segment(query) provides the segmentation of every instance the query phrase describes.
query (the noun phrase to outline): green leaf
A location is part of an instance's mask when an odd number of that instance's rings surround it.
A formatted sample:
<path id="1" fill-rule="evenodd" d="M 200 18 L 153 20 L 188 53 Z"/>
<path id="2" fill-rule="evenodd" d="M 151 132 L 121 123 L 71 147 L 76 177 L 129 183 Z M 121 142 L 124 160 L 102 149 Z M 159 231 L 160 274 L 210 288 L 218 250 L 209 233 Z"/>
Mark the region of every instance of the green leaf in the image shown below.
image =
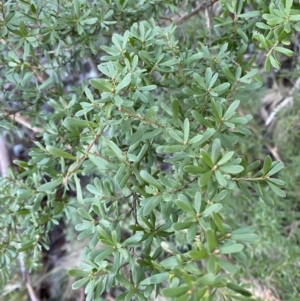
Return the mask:
<path id="1" fill-rule="evenodd" d="M 180 253 L 172 244 L 165 241 L 161 242 L 161 245 L 162 249 L 169 253 L 173 255 L 180 254 Z"/>
<path id="2" fill-rule="evenodd" d="M 19 23 L 20 32 L 22 37 L 26 37 L 27 33 L 26 25 L 25 24 L 23 20 L 20 20 Z"/>
<path id="3" fill-rule="evenodd" d="M 62 151 L 62 150 L 52 146 L 48 145 L 47 144 L 46 148 L 49 153 L 58 157 L 62 157 L 68 159 L 75 160 L 78 159 L 74 156 L 64 151 Z"/>
<path id="4" fill-rule="evenodd" d="M 222 187 L 226 187 L 227 186 L 227 182 L 226 180 L 220 172 L 219 170 L 215 170 L 215 174 L 217 181 Z"/>
<path id="5" fill-rule="evenodd" d="M 209 255 L 205 248 L 200 249 L 202 250 L 192 250 L 188 252 L 188 255 L 194 260 L 198 260 L 207 258 Z"/>
<path id="6" fill-rule="evenodd" d="M 164 189 L 156 179 L 146 171 L 145 170 L 141 170 L 140 172 L 140 176 L 142 177 L 144 181 L 152 185 L 161 191 L 165 190 Z"/>
<path id="7" fill-rule="evenodd" d="M 206 169 L 203 169 L 205 168 L 198 166 L 188 165 L 186 166 L 185 166 L 183 170 L 184 170 L 184 172 L 188 173 L 197 174 L 201 174 L 205 173 Z"/>
<path id="8" fill-rule="evenodd" d="M 194 223 L 192 222 L 177 222 L 179 223 L 174 223 L 172 227 L 173 229 L 173 230 L 177 231 L 180 230 L 187 229 Z"/>
<path id="9" fill-rule="evenodd" d="M 176 222 L 178 223 L 174 223 L 172 227 L 175 231 L 181 230 L 183 229 L 187 229 L 194 223 L 192 222 Z"/>
<path id="10" fill-rule="evenodd" d="M 296 14 L 298 15 L 290 15 L 289 18 L 290 21 L 298 21 L 296 22 L 300 21 L 300 14 Z"/>
<path id="11" fill-rule="evenodd" d="M 162 292 L 163 296 L 170 298 L 177 297 L 182 295 L 189 291 L 188 290 L 190 288 L 185 285 L 184 286 L 168 288 L 163 289 Z"/>
<path id="12" fill-rule="evenodd" d="M 62 184 L 62 178 L 58 179 L 56 179 L 44 184 L 40 185 L 37 189 L 39 191 L 45 192 L 46 191 L 52 191 L 58 186 L 61 184 Z"/>
<path id="13" fill-rule="evenodd" d="M 90 280 L 90 278 L 89 277 L 85 277 L 83 278 L 79 280 L 78 280 L 72 284 L 72 289 L 76 290 L 83 286 L 85 286 Z"/>
<path id="14" fill-rule="evenodd" d="M 37 241 L 34 239 L 30 240 L 24 241 L 21 243 L 21 247 L 17 249 L 19 253 L 20 252 L 27 251 L 31 249 L 36 245 Z"/>
<path id="15" fill-rule="evenodd" d="M 235 100 L 228 108 L 225 113 L 223 117 L 226 121 L 227 120 L 232 117 L 238 107 L 240 103 L 240 101 L 239 100 Z"/>
<path id="16" fill-rule="evenodd" d="M 214 212 L 218 212 L 222 209 L 223 205 L 219 203 L 217 203 L 213 204 L 207 205 L 206 209 L 203 211 L 202 216 L 204 217 L 209 216 Z"/>
<path id="17" fill-rule="evenodd" d="M 196 214 L 195 210 L 192 205 L 187 199 L 187 201 L 178 199 L 178 200 L 175 201 L 176 205 L 182 210 L 185 212 L 190 213 L 188 214 L 194 215 Z"/>
<path id="18" fill-rule="evenodd" d="M 155 85 L 148 85 L 146 86 L 138 87 L 138 90 L 143 91 L 150 91 L 155 89 L 158 87 Z"/>
<path id="19" fill-rule="evenodd" d="M 154 106 L 150 108 L 144 116 L 145 119 L 150 119 L 150 117 L 155 116 L 159 109 L 157 106 Z"/>
<path id="20" fill-rule="evenodd" d="M 244 167 L 240 165 L 235 165 L 229 166 L 231 165 L 227 165 L 225 166 L 221 166 L 217 169 L 225 173 L 232 174 L 237 174 L 241 173 L 244 169 Z"/>
<path id="21" fill-rule="evenodd" d="M 226 271 L 226 272 L 231 273 L 232 273 L 232 274 L 237 272 L 237 268 L 234 265 L 227 261 L 219 257 L 216 257 L 216 261 L 220 267 Z"/>
<path id="22" fill-rule="evenodd" d="M 218 93 L 218 95 L 220 95 L 224 93 L 230 86 L 230 83 L 223 83 L 219 85 L 214 87 L 212 90 L 213 91 Z"/>
<path id="23" fill-rule="evenodd" d="M 219 166 L 220 166 L 226 163 L 233 157 L 234 153 L 235 152 L 231 151 L 227 153 L 217 162 L 218 167 Z"/>
<path id="24" fill-rule="evenodd" d="M 212 144 L 211 155 L 211 159 L 214 165 L 215 163 L 216 165 L 217 160 L 219 157 L 221 150 L 221 143 L 219 139 L 214 139 L 213 143 Z"/>
<path id="25" fill-rule="evenodd" d="M 172 104 L 173 121 L 173 126 L 176 127 L 178 123 L 179 113 L 179 100 L 177 99 L 173 99 Z"/>
<path id="26" fill-rule="evenodd" d="M 123 298 L 119 300 L 130 301 L 134 299 L 132 299 L 136 292 L 136 290 L 134 289 L 130 289 L 126 295 L 124 299 Z M 118 300 L 116 299 L 116 301 L 120 301 Z"/>
<path id="27" fill-rule="evenodd" d="M 98 264 L 99 266 L 103 261 L 104 260 L 114 252 L 114 249 L 111 247 L 103 249 L 102 249 L 100 254 L 95 257 L 94 262 Z"/>
<path id="28" fill-rule="evenodd" d="M 112 168 L 111 164 L 101 157 L 99 156 L 94 155 L 89 153 L 88 156 L 89 159 L 101 170 L 109 169 Z"/>
<path id="29" fill-rule="evenodd" d="M 123 247 L 134 247 L 138 245 L 141 241 L 143 237 L 143 233 L 139 232 L 137 233 L 125 240 L 122 244 Z"/>
<path id="30" fill-rule="evenodd" d="M 267 181 L 268 186 L 278 195 L 281 197 L 285 197 L 286 195 L 286 193 L 281 189 L 269 181 Z"/>
<path id="31" fill-rule="evenodd" d="M 158 205 L 161 201 L 162 200 L 162 196 L 156 196 L 148 199 L 146 204 L 143 208 L 143 215 L 146 216 L 150 214 Z"/>
<path id="32" fill-rule="evenodd" d="M 280 66 L 278 61 L 271 55 L 268 56 L 268 57 L 272 66 L 277 69 L 280 69 Z"/>
<path id="33" fill-rule="evenodd" d="M 145 279 L 138 284 L 143 286 L 145 285 L 158 284 L 162 284 L 162 282 L 166 281 L 169 277 L 170 276 L 169 273 L 165 272 L 166 273 L 161 273 L 153 275 L 148 278 Z"/>
<path id="34" fill-rule="evenodd" d="M 178 142 L 183 144 L 184 140 L 174 131 L 170 130 L 169 133 L 170 136 Z"/>
<path id="35" fill-rule="evenodd" d="M 215 274 L 209 273 L 201 277 L 197 280 L 197 285 L 202 286 L 207 286 L 211 285 L 215 282 L 216 278 Z"/>
<path id="36" fill-rule="evenodd" d="M 128 73 L 118 85 L 117 84 L 116 91 L 118 92 L 128 86 L 131 81 L 131 73 Z"/>
<path id="37" fill-rule="evenodd" d="M 255 161 L 249 165 L 248 165 L 246 169 L 246 173 L 250 172 L 258 168 L 261 164 L 262 163 L 258 160 Z"/>
<path id="38" fill-rule="evenodd" d="M 88 128 L 91 127 L 95 128 L 98 127 L 98 124 L 96 123 L 84 120 L 75 118 L 67 117 L 64 121 L 67 126 L 72 127 Z"/>
<path id="39" fill-rule="evenodd" d="M 259 238 L 256 234 L 250 233 L 246 233 L 248 234 L 231 234 L 230 239 L 238 241 L 247 242 L 255 242 L 259 240 Z"/>
<path id="40" fill-rule="evenodd" d="M 79 0 L 74 0 L 73 5 L 74 3 L 74 9 L 76 17 L 79 18 L 80 16 L 80 4 Z"/>
<path id="41" fill-rule="evenodd" d="M 270 56 L 268 56 L 265 61 L 264 67 L 266 72 L 270 72 L 271 69 Z"/>
<path id="42" fill-rule="evenodd" d="M 80 205 L 81 204 L 83 203 L 82 189 L 81 188 L 80 179 L 78 178 L 76 173 L 74 174 L 74 178 L 76 189 L 77 199 Z"/>
<path id="43" fill-rule="evenodd" d="M 184 131 L 183 133 L 184 137 L 184 141 L 187 142 L 189 138 L 190 126 L 189 119 L 187 118 L 185 118 L 184 123 Z"/>
<path id="44" fill-rule="evenodd" d="M 204 132 L 203 135 L 203 140 L 202 138 L 201 143 L 203 143 L 210 139 L 214 134 L 216 131 L 215 129 L 211 128 L 210 128 Z"/>
<path id="45" fill-rule="evenodd" d="M 286 48 L 280 47 L 275 47 L 274 51 L 275 49 L 275 51 L 283 53 L 285 55 L 291 57 L 289 56 L 293 56 L 294 52 L 291 50 Z"/>
<path id="46" fill-rule="evenodd" d="M 82 208 L 78 208 L 77 211 L 81 216 L 90 221 L 93 221 L 93 217 L 84 209 Z"/>
<path id="47" fill-rule="evenodd" d="M 122 152 L 120 148 L 111 140 L 110 140 L 103 136 L 100 137 L 105 141 L 105 142 L 108 147 L 112 150 L 120 161 L 123 162 L 125 161 L 125 157 L 124 157 Z"/>
<path id="48" fill-rule="evenodd" d="M 209 171 L 207 172 L 200 177 L 200 183 L 201 187 L 206 186 L 211 179 L 212 175 L 212 171 Z"/>
<path id="49" fill-rule="evenodd" d="M 190 243 L 194 241 L 197 234 L 198 228 L 197 229 L 197 225 L 196 223 L 192 223 L 187 232 L 186 238 L 188 243 L 189 242 Z"/>
<path id="50" fill-rule="evenodd" d="M 191 145 L 199 142 L 203 139 L 203 136 L 201 135 L 197 135 L 195 136 L 191 139 L 190 139 L 188 143 Z"/>
<path id="51" fill-rule="evenodd" d="M 248 291 L 241 287 L 235 284 L 231 283 L 227 283 L 226 287 L 227 286 L 230 289 L 246 297 L 250 297 L 252 294 Z"/>
<path id="52" fill-rule="evenodd" d="M 215 73 L 212 77 L 209 83 L 208 88 L 209 90 L 210 88 L 212 92 L 213 91 L 215 90 L 213 89 L 211 89 L 215 83 L 217 81 L 218 77 L 218 73 Z"/>
<path id="53" fill-rule="evenodd" d="M 254 231 L 254 227 L 247 226 L 249 227 L 245 227 L 237 229 L 233 231 L 232 230 L 232 235 L 235 234 L 252 234 Z"/>
<path id="54" fill-rule="evenodd" d="M 97 89 L 101 91 L 108 92 L 112 92 L 113 88 L 113 87 L 109 81 L 105 79 L 90 79 L 89 81 L 92 86 Z"/>
<path id="55" fill-rule="evenodd" d="M 228 66 L 224 66 L 223 65 L 222 70 L 227 77 L 232 81 L 235 81 L 235 77 L 230 70 Z"/>
<path id="56" fill-rule="evenodd" d="M 95 24 L 98 20 L 98 18 L 90 18 L 88 19 L 87 19 L 80 21 L 80 24 L 83 25 L 91 25 Z"/>
<path id="57" fill-rule="evenodd" d="M 230 254 L 240 252 L 244 247 L 244 245 L 240 244 L 233 244 L 229 245 L 226 245 L 220 246 L 219 251 L 220 249 L 220 253 L 225 254 Z"/>
<path id="58" fill-rule="evenodd" d="M 213 168 L 214 165 L 212 160 L 208 153 L 206 151 L 202 149 L 201 152 L 200 156 L 200 160 L 204 162 L 206 164 L 207 164 L 208 167 Z"/>
<path id="59" fill-rule="evenodd" d="M 202 201 L 202 197 L 200 192 L 198 190 L 195 195 L 194 202 L 194 207 L 196 211 L 196 213 L 200 213 Z"/>
<path id="60" fill-rule="evenodd" d="M 214 195 L 212 199 L 211 198 L 211 202 L 216 203 L 222 201 L 228 194 L 228 190 L 223 190 L 221 191 L 220 192 L 220 193 Z"/>
<path id="61" fill-rule="evenodd" d="M 145 127 L 143 127 L 139 129 L 133 134 L 129 136 L 131 137 L 128 138 L 128 144 L 131 145 L 140 140 L 141 140 L 141 139 L 147 130 L 147 128 Z"/>
<path id="62" fill-rule="evenodd" d="M 248 37 L 244 31 L 245 30 L 241 28 L 237 28 L 237 32 L 240 37 L 241 37 L 243 42 L 246 44 L 248 44 Z"/>
<path id="63" fill-rule="evenodd" d="M 267 176 L 269 176 L 269 177 L 278 172 L 284 167 L 284 164 L 281 162 L 276 162 L 276 166 L 275 164 L 268 173 Z"/>
<path id="64" fill-rule="evenodd" d="M 116 183 L 117 183 L 119 186 L 122 181 L 124 177 L 127 172 L 128 168 L 127 169 L 127 165 L 126 163 L 122 163 L 119 168 L 114 178 Z"/>
<path id="65" fill-rule="evenodd" d="M 269 155 L 265 158 L 263 168 L 263 174 L 266 175 L 269 171 L 272 164 L 272 160 L 270 156 Z"/>
<path id="66" fill-rule="evenodd" d="M 212 74 L 212 70 L 209 66 L 209 68 L 206 68 L 205 75 L 205 80 L 206 86 L 208 86 L 211 80 L 212 76 L 213 72 Z"/>
<path id="67" fill-rule="evenodd" d="M 89 274 L 89 272 L 77 269 L 71 269 L 68 271 L 68 275 L 72 277 L 87 277 Z"/>
<path id="68" fill-rule="evenodd" d="M 115 252 L 113 256 L 113 261 L 114 261 L 112 266 L 110 270 L 110 274 L 113 276 L 115 276 L 118 272 L 121 267 L 123 259 L 123 256 L 121 252 Z"/>
<path id="69" fill-rule="evenodd" d="M 257 10 L 253 11 L 249 11 L 245 13 L 240 14 L 239 13 L 238 18 L 252 18 L 259 17 L 261 15 L 261 11 Z"/>
<path id="70" fill-rule="evenodd" d="M 212 253 L 215 249 L 217 245 L 217 241 L 215 233 L 215 231 L 209 228 L 209 229 L 206 230 L 205 235 L 207 240 L 208 248 L 209 252 Z"/>
<path id="71" fill-rule="evenodd" d="M 263 29 L 269 30 L 270 28 L 270 26 L 262 22 L 258 22 L 254 25 L 257 27 Z"/>
<path id="72" fill-rule="evenodd" d="M 268 182 L 270 182 L 278 186 L 284 186 L 285 184 L 285 182 L 279 179 L 275 178 L 268 178 Z"/>
<path id="73" fill-rule="evenodd" d="M 212 211 L 212 216 L 213 220 L 219 231 L 223 234 L 225 234 L 225 231 L 222 223 L 222 219 L 220 215 L 219 213 L 218 215 L 218 213 L 214 211 L 213 213 Z"/>

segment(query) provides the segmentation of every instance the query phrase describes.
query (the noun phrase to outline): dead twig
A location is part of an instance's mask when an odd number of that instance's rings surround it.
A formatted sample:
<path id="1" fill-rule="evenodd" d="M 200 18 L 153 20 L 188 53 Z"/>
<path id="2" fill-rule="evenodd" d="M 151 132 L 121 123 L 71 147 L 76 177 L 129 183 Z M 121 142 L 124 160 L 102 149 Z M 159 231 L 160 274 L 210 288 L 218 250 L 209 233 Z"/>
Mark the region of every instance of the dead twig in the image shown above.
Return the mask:
<path id="1" fill-rule="evenodd" d="M 4 136 L 2 137 L 0 137 L 0 175 L 3 177 L 7 176 L 8 172 L 8 166 L 10 165 L 10 161 L 9 154 L 7 149 L 6 140 Z"/>
<path id="2" fill-rule="evenodd" d="M 24 257 L 24 253 L 19 253 L 18 257 L 20 265 L 21 272 L 22 274 L 23 280 L 25 283 L 29 296 L 31 301 L 40 301 L 40 299 L 38 298 L 36 293 L 31 284 L 31 283 L 28 271 L 25 266 Z"/>
<path id="3" fill-rule="evenodd" d="M 180 25 L 185 22 L 192 17 L 196 15 L 201 11 L 206 9 L 214 5 L 218 0 L 213 0 L 209 1 L 203 2 L 190 13 L 188 13 L 179 18 L 174 20 L 174 23 L 178 25 Z"/>
<path id="4" fill-rule="evenodd" d="M 40 133 L 44 132 L 44 129 L 38 127 L 32 126 L 30 120 L 25 116 L 20 114 L 22 113 L 18 112 L 12 111 L 8 109 L 5 111 L 7 112 L 7 116 L 12 116 L 13 120 L 27 128 L 36 133 Z"/>
<path id="5" fill-rule="evenodd" d="M 10 164 L 10 160 L 5 137 L 3 136 L 4 137 L 0 137 L 0 160 L 1 176 L 4 177 L 8 174 L 8 167 Z M 21 272 L 26 285 L 27 290 L 30 297 L 31 301 L 40 301 L 38 297 L 31 284 L 28 272 L 25 266 L 23 255 L 21 252 L 19 255 L 19 260 Z"/>

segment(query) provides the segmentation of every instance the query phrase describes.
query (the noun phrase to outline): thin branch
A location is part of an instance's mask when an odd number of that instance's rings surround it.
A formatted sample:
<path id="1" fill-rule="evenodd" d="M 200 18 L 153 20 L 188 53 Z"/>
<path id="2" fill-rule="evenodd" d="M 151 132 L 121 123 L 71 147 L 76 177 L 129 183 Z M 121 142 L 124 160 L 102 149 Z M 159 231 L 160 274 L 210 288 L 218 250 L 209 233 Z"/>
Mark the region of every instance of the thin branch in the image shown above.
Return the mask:
<path id="1" fill-rule="evenodd" d="M 198 7 L 193 10 L 190 14 L 188 13 L 179 18 L 175 20 L 174 21 L 175 24 L 180 25 L 185 22 L 189 19 L 197 14 L 201 11 L 207 9 L 207 8 L 212 6 L 219 0 L 212 0 L 210 1 L 202 2 Z"/>
<path id="2" fill-rule="evenodd" d="M 6 141 L 5 137 L 0 137 L 0 166 L 1 176 L 4 177 L 8 174 L 8 167 L 10 164 L 10 160 L 7 148 Z M 40 301 L 38 297 L 31 284 L 29 275 L 28 271 L 25 266 L 23 254 L 21 252 L 19 255 L 19 261 L 22 275 L 25 282 L 28 293 L 30 297 L 31 301 Z"/>
<path id="3" fill-rule="evenodd" d="M 3 136 L 4 137 L 0 137 L 0 174 L 2 177 L 6 177 L 8 173 L 8 167 L 10 164 L 10 160 L 5 137 Z"/>
<path id="4" fill-rule="evenodd" d="M 154 125 L 161 128 L 165 129 L 165 126 L 157 121 L 152 121 L 148 119 L 145 119 L 144 117 L 129 111 L 121 107 L 120 107 L 117 109 L 121 112 L 126 114 L 130 117 L 135 118 L 139 120 L 148 124 L 149 125 Z"/>
<path id="5" fill-rule="evenodd" d="M 24 256 L 23 253 L 20 253 L 18 257 L 19 257 L 19 261 L 22 275 L 26 285 L 29 296 L 31 301 L 40 301 L 40 300 L 37 296 L 37 295 L 32 286 L 31 283 L 28 271 L 25 266 L 24 260 Z"/>
<path id="6" fill-rule="evenodd" d="M 76 171 L 84 160 L 88 157 L 89 152 L 93 146 L 96 142 L 99 137 L 102 136 L 102 132 L 97 132 L 99 133 L 95 134 L 93 141 L 88 145 L 86 150 L 84 154 L 79 158 L 77 158 L 75 166 L 70 170 L 68 171 L 66 175 L 63 179 L 63 184 L 66 186 L 68 182 L 69 177 L 74 173 L 76 172 Z"/>
<path id="7" fill-rule="evenodd" d="M 14 116 L 14 120 L 20 124 L 31 130 L 36 133 L 41 133 L 45 131 L 41 128 L 33 126 L 31 124 L 26 118 L 19 113 L 16 113 Z"/>
<path id="8" fill-rule="evenodd" d="M 295 232 L 298 230 L 300 223 L 300 221 L 296 221 L 298 222 L 295 222 L 285 227 L 284 230 L 288 231 L 289 229 L 289 234 L 287 238 L 288 239 L 289 239 L 294 236 Z"/>
<path id="9" fill-rule="evenodd" d="M 251 181 L 253 182 L 264 181 L 268 180 L 268 177 L 264 177 L 266 176 L 262 177 L 254 178 L 247 177 L 235 178 L 231 178 L 231 180 L 236 181 L 245 181 L 250 182 L 248 181 L 252 182 Z"/>

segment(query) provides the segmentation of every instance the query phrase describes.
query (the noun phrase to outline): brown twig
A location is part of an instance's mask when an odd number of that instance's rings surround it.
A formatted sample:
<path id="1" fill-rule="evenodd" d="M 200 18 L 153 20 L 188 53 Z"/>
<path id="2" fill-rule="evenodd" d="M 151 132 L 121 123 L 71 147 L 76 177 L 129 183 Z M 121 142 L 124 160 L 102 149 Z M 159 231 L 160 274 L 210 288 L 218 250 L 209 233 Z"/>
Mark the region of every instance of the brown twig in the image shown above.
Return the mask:
<path id="1" fill-rule="evenodd" d="M 10 161 L 9 154 L 7 149 L 6 140 L 4 136 L 2 137 L 0 137 L 0 174 L 3 178 L 4 177 L 8 174 L 8 166 L 10 165 Z"/>
<path id="2" fill-rule="evenodd" d="M 19 261 L 22 275 L 26 285 L 29 296 L 31 301 L 40 301 L 40 300 L 37 296 L 37 295 L 32 286 L 31 283 L 28 271 L 25 266 L 23 254 L 21 252 L 18 257 L 19 257 Z"/>
<path id="3" fill-rule="evenodd" d="M 26 119 L 27 118 L 23 116 L 19 113 L 16 113 L 14 116 L 14 120 L 18 123 L 22 125 L 36 133 L 42 133 L 44 130 L 42 128 L 36 127 L 31 125 L 30 121 Z"/>
<path id="4" fill-rule="evenodd" d="M 296 221 L 298 222 L 295 222 L 285 227 L 284 230 L 288 231 L 289 229 L 289 234 L 287 238 L 288 239 L 289 239 L 294 236 L 294 235 L 298 228 L 300 224 L 300 221 Z"/>
<path id="5" fill-rule="evenodd" d="M 5 137 L 0 137 L 0 161 L 1 173 L 2 177 L 5 177 L 8 173 L 8 167 L 10 164 L 10 160 L 7 148 L 6 141 Z M 31 301 L 40 301 L 38 297 L 31 284 L 29 276 L 28 271 L 25 266 L 23 255 L 21 252 L 19 255 L 19 260 L 21 272 L 27 288 L 28 293 L 30 297 Z"/>
<path id="6" fill-rule="evenodd" d="M 210 1 L 202 2 L 201 4 L 190 13 L 188 13 L 179 18 L 175 20 L 174 21 L 175 24 L 180 25 L 185 22 L 189 19 L 197 14 L 201 11 L 207 9 L 209 7 L 210 7 L 219 0 L 212 0 Z"/>

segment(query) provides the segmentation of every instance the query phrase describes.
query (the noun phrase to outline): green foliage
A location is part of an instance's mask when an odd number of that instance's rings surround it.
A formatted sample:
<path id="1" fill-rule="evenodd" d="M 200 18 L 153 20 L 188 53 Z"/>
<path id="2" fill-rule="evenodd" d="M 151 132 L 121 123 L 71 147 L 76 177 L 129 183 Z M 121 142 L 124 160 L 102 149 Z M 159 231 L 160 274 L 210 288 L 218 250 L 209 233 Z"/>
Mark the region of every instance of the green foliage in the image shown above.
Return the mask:
<path id="1" fill-rule="evenodd" d="M 281 197 L 285 196 L 283 181 L 276 177 L 284 164 L 266 156 L 262 164 L 258 161 L 250 162 L 238 150 L 251 134 L 247 126 L 252 117 L 239 115 L 240 104 L 250 91 L 258 89 L 262 84 L 253 60 L 246 61 L 244 57 L 250 44 L 266 50 L 265 70 L 279 67 L 277 53 L 291 55 L 291 50 L 284 47 L 298 29 L 298 6 L 291 1 L 271 1 L 270 6 L 258 1 L 218 1 L 218 8 L 221 12 L 214 20 L 213 28 L 217 37 L 212 43 L 204 34 L 197 45 L 186 43 L 180 38 L 175 23 L 164 25 L 159 24 L 166 12 L 177 12 L 185 1 L 78 1 L 20 1 L 2 3 L 1 30 L 1 102 L 5 108 L 1 114 L 0 130 L 13 131 L 16 127 L 10 116 L 17 111 L 30 116 L 33 130 L 38 132 L 29 152 L 29 160 L 14 160 L 14 166 L 6 177 L 1 178 L 0 241 L 1 285 L 9 281 L 17 254 L 28 254 L 27 268 L 31 271 L 37 269 L 41 250 L 49 248 L 49 232 L 63 220 L 70 220 L 75 213 L 80 216 L 75 227 L 78 232 L 78 239 L 88 241 L 77 268 L 69 270 L 69 275 L 78 279 L 72 285 L 75 290 L 84 286 L 87 300 L 100 300 L 102 294 L 116 288 L 122 288 L 116 300 L 149 300 L 154 294 L 177 300 L 252 300 L 250 292 L 234 282 L 233 275 L 239 271 L 234 259 L 248 244 L 259 239 L 253 228 L 237 225 L 230 220 L 231 208 L 239 206 L 240 200 L 234 196 L 239 192 L 250 201 L 257 197 L 268 204 L 273 204 L 271 191 Z M 84 59 L 97 62 L 99 55 L 98 76 L 89 80 L 86 78 L 65 89 L 68 76 L 84 73 Z M 186 11 L 193 10 L 190 3 Z"/>

